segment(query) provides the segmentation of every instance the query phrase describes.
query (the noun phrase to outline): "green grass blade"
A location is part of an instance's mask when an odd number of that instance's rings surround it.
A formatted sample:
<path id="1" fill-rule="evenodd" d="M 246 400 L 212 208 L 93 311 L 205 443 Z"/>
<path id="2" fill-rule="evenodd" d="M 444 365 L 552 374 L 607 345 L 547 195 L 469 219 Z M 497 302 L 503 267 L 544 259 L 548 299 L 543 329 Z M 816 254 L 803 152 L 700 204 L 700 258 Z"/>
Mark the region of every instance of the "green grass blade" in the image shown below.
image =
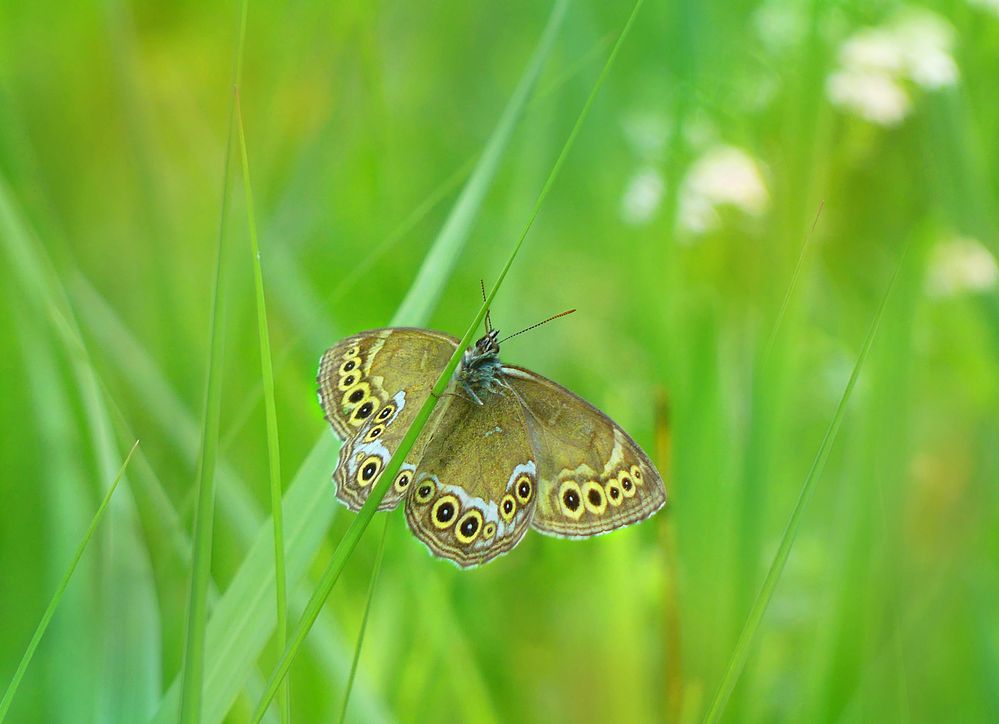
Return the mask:
<path id="1" fill-rule="evenodd" d="M 213 692 L 203 706 L 205 721 L 216 722 L 224 717 L 250 677 L 255 675 L 257 660 L 274 627 L 273 536 L 254 500 L 247 495 L 245 483 L 220 455 L 217 474 L 220 513 L 234 529 L 247 552 L 245 562 L 221 598 L 214 604 L 207 631 L 206 690 Z M 155 412 L 161 438 L 171 442 L 185 460 L 197 457 L 199 426 L 196 417 L 170 388 L 157 363 L 137 341 L 98 292 L 81 279 L 73 286 L 78 307 L 99 348 L 117 350 L 112 359 L 134 391 L 141 393 Z M 288 579 L 294 583 L 304 576 L 337 509 L 328 492 L 329 460 L 337 455 L 332 436 L 324 435 L 290 483 L 284 509 Z M 333 623 L 321 618 L 308 641 L 311 655 L 330 679 L 342 679 L 349 669 L 349 655 Z M 160 519 L 168 522 L 180 560 L 189 565 L 191 543 L 166 495 L 152 486 L 164 514 Z M 389 719 L 381 704 L 359 680 L 354 697 L 366 721 L 385 721 Z M 175 722 L 178 716 L 180 682 L 177 678 L 160 702 L 154 721 Z M 309 594 L 298 590 L 289 602 L 302 611 Z M 136 462 L 142 468 L 141 450 Z"/>
<path id="2" fill-rule="evenodd" d="M 287 589 L 284 559 L 284 545 L 280 453 L 275 396 L 275 387 L 263 280 L 246 141 L 240 101 L 237 88 L 235 104 L 244 186 L 247 209 L 255 292 L 268 448 L 270 501 L 273 526 L 275 557 L 276 605 L 276 643 L 279 651 L 283 651 L 286 644 L 287 620 Z M 282 723 L 290 722 L 290 705 L 287 681 L 278 694 L 278 705 Z"/>
<path id="3" fill-rule="evenodd" d="M 92 519 L 89 526 L 38 625 L 0 702 L 0 723 L 5 719 L 21 681 L 44 634 L 96 529 L 101 521 L 115 491 L 138 445 L 137 440 L 131 448 Z"/>
<path id="4" fill-rule="evenodd" d="M 218 232 L 216 267 L 211 315 L 209 364 L 206 387 L 205 408 L 197 486 L 197 500 L 193 538 L 193 564 L 188 608 L 180 718 L 182 722 L 199 722 L 201 718 L 205 651 L 205 632 L 207 624 L 207 592 L 209 588 L 215 495 L 215 476 L 221 408 L 222 372 L 224 336 L 226 255 L 224 242 L 229 190 L 229 175 L 235 103 L 235 93 L 230 106 L 223 170 L 222 195 Z M 238 87 L 240 81 L 247 20 L 248 1 L 244 0 L 242 4 L 233 74 L 234 86 Z"/>
<path id="5" fill-rule="evenodd" d="M 812 238 L 825 204 L 821 202 L 812 224 L 797 257 L 790 282 L 781 303 L 765 347 L 764 362 L 769 360 L 775 343 L 781 328 L 792 298 L 797 288 L 804 265 L 805 260 L 812 245 Z"/>
<path id="6" fill-rule="evenodd" d="M 528 99 L 546 60 L 550 54 L 558 29 L 561 25 L 568 4 L 568 0 L 557 0 L 525 73 L 520 80 L 481 156 L 468 182 L 463 189 L 442 229 L 439 239 L 424 260 L 417 275 L 416 283 L 404 299 L 396 315 L 398 319 L 426 318 L 438 301 L 439 295 L 418 295 L 413 291 L 422 287 L 424 279 L 431 277 L 449 277 L 458 257 L 457 250 L 466 240 L 490 184 L 495 174 L 517 122 L 522 115 Z"/>
<path id="7" fill-rule="evenodd" d="M 383 471 L 381 477 L 336 548 L 311 600 L 291 637 L 289 645 L 268 683 L 267 689 L 253 716 L 253 721 L 260 721 L 313 623 L 318 616 L 342 570 L 374 515 L 390 484 L 429 418 L 438 400 L 445 390 L 465 350 L 472 342 L 487 312 L 518 254 L 579 133 L 621 47 L 640 10 L 643 0 L 637 1 L 555 162 L 526 223 L 495 283 L 467 329 L 451 359 L 436 381 L 428 398 L 417 413 L 413 422 Z"/>
<path id="8" fill-rule="evenodd" d="M 382 532 L 370 581 L 365 608 L 359 628 L 354 654 L 345 688 L 339 721 L 342 724 L 346 718 L 351 693 L 363 645 L 364 637 L 372 603 L 383 559 L 385 544 L 387 538 L 389 517 L 384 515 Z"/>
<path id="9" fill-rule="evenodd" d="M 794 507 L 785 528 L 777 551 L 739 637 L 725 673 L 705 720 L 711 723 L 719 722 L 726 705 L 740 677 L 750 653 L 758 630 L 785 566 L 799 528 L 802 514 L 815 483 L 821 474 L 841 424 L 848 403 L 866 359 L 875 339 L 888 302 L 902 267 L 905 250 L 897 265 L 876 313 L 834 414 L 800 490 Z"/>
<path id="10" fill-rule="evenodd" d="M 157 615 L 147 548 L 139 533 L 130 491 L 126 488 L 110 512 L 116 535 L 112 537 L 104 559 L 109 572 L 98 581 L 104 602 L 99 620 L 91 622 L 101 638 L 103 664 L 98 671 L 103 683 L 96 692 L 97 716 L 106 718 L 131 719 L 145 717 L 159 696 L 159 628 L 155 625 Z M 51 323 L 69 364 L 72 382 L 84 413 L 85 428 L 99 477 L 110 481 L 118 467 L 119 453 L 107 407 L 108 393 L 95 369 L 75 319 L 73 309 L 52 260 L 26 223 L 3 178 L 0 174 L 0 241 L 10 260 L 13 274 L 23 288 L 23 298 L 42 313 L 41 325 Z M 111 695 L 111 682 L 126 687 L 127 696 Z M 132 571 L 130 576 L 119 575 L 122 570 Z"/>

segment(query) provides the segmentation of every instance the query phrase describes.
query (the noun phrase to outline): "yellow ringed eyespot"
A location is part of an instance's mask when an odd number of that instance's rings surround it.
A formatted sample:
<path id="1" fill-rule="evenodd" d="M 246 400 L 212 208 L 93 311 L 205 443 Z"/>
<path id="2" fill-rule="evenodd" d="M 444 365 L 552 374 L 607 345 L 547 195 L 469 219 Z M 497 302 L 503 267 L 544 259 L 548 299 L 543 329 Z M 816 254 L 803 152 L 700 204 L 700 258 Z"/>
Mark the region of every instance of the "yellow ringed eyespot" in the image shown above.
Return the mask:
<path id="1" fill-rule="evenodd" d="M 344 355 L 346 358 L 355 357 L 359 355 L 359 345 L 354 345 L 345 352 Z"/>
<path id="2" fill-rule="evenodd" d="M 379 424 L 372 427 L 366 434 L 364 438 L 364 442 L 370 442 L 378 438 L 385 430 L 385 425 Z"/>
<path id="3" fill-rule="evenodd" d="M 636 492 L 636 488 L 631 476 L 626 471 L 622 471 L 617 477 L 617 480 L 621 488 L 624 497 L 629 498 L 633 497 Z"/>
<path id="4" fill-rule="evenodd" d="M 507 493 L 502 499 L 500 505 L 500 513 L 503 519 L 508 522 L 513 518 L 516 511 L 516 504 L 513 495 Z"/>
<path id="5" fill-rule="evenodd" d="M 355 370 L 345 375 L 340 377 L 337 383 L 337 389 L 341 391 L 345 391 L 349 390 L 357 384 L 359 383 L 363 376 L 359 370 Z"/>
<path id="6" fill-rule="evenodd" d="M 366 383 L 359 383 L 345 393 L 343 397 L 342 402 L 345 407 L 355 405 L 364 399 L 368 394 L 368 387 Z"/>
<path id="7" fill-rule="evenodd" d="M 644 484 L 644 478 L 643 473 L 639 465 L 633 464 L 630 468 L 630 472 L 631 476 L 636 484 L 640 486 Z"/>
<path id="8" fill-rule="evenodd" d="M 589 512 L 599 515 L 605 511 L 607 506 L 607 502 L 603 487 L 598 483 L 594 481 L 588 481 L 582 485 L 582 493 L 584 505 Z"/>
<path id="9" fill-rule="evenodd" d="M 605 483 L 605 491 L 607 502 L 611 505 L 615 507 L 619 506 L 623 501 L 624 497 L 622 491 L 621 486 L 617 478 L 612 478 Z"/>
<path id="10" fill-rule="evenodd" d="M 531 499 L 533 492 L 533 485 L 529 476 L 525 475 L 521 475 L 517 480 L 515 484 L 515 492 L 517 499 L 522 505 L 528 503 Z"/>
<path id="11" fill-rule="evenodd" d="M 567 480 L 560 485 L 559 496 L 560 504 L 563 514 L 572 519 L 577 520 L 582 516 L 584 509 L 582 502 L 582 497 L 579 485 L 574 480 Z"/>
<path id="12" fill-rule="evenodd" d="M 423 482 L 416 490 L 415 498 L 418 503 L 425 504 L 431 500 L 433 496 L 435 488 L 430 482 Z"/>
<path id="13" fill-rule="evenodd" d="M 356 477 L 356 481 L 360 486 L 365 487 L 371 484 L 381 470 L 383 465 L 382 459 L 376 456 L 370 456 L 363 461 L 358 470 Z"/>
<path id="14" fill-rule="evenodd" d="M 351 424 L 358 426 L 378 408 L 380 402 L 374 397 L 370 395 L 364 399 L 356 409 L 352 412 L 350 420 Z"/>
<path id="15" fill-rule="evenodd" d="M 485 538 L 490 539 L 495 535 L 497 527 L 495 523 L 490 521 L 484 525 L 483 529 L 482 534 Z"/>
<path id="16" fill-rule="evenodd" d="M 483 516 L 479 510 L 472 508 L 467 511 L 458 522 L 455 529 L 455 535 L 459 542 L 467 545 L 471 543 L 477 538 L 482 526 Z"/>
<path id="17" fill-rule="evenodd" d="M 394 481 L 393 485 L 396 491 L 401 492 L 407 488 L 411 481 L 412 476 L 411 471 L 404 470 L 399 472 Z"/>
<path id="18" fill-rule="evenodd" d="M 340 366 L 338 371 L 340 375 L 347 375 L 356 369 L 360 367 L 360 360 L 355 358 L 347 358 Z M 360 374 L 359 369 L 357 374 Z"/>
<path id="19" fill-rule="evenodd" d="M 384 421 L 391 417 L 394 412 L 396 408 L 393 403 L 388 403 L 377 415 L 376 419 L 380 421 Z"/>
<path id="20" fill-rule="evenodd" d="M 460 504 L 457 498 L 452 495 L 442 495 L 434 504 L 431 513 L 431 521 L 436 528 L 442 530 L 446 529 L 452 525 L 460 512 Z"/>

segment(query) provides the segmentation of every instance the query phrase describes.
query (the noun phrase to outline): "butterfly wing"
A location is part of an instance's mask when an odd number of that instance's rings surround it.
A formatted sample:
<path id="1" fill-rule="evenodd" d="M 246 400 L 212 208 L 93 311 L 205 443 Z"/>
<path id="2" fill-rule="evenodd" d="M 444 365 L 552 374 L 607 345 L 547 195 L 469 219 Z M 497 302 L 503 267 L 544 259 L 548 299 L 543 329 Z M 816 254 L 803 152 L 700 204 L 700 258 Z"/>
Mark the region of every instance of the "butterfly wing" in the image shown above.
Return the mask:
<path id="1" fill-rule="evenodd" d="M 364 502 L 454 351 L 460 341 L 451 336 L 428 330 L 404 328 L 390 328 L 364 332 L 342 340 L 324 353 L 321 359 L 318 378 L 320 404 L 335 433 L 345 441 L 333 476 L 337 497 L 352 510 L 358 510 Z M 379 507 L 385 509 L 394 507 L 408 488 L 420 450 L 417 442 Z"/>
<path id="2" fill-rule="evenodd" d="M 406 500 L 405 511 L 410 528 L 434 555 L 447 558 L 463 568 L 479 565 L 513 548 L 527 531 L 537 498 L 537 470 L 531 435 L 522 407 L 510 390 L 499 390 L 483 398 L 481 406 L 460 393 L 448 394 L 440 404 L 447 405 L 427 444 Z"/>
<path id="3" fill-rule="evenodd" d="M 620 427 L 600 411 L 571 392 L 544 377 L 518 367 L 504 366 L 503 370 L 507 384 L 516 392 L 527 411 L 535 433 L 540 480 L 537 500 L 531 525 L 542 533 L 567 537 L 583 537 L 595 535 L 641 521 L 660 509 L 666 501 L 666 491 L 661 476 L 643 451 Z"/>

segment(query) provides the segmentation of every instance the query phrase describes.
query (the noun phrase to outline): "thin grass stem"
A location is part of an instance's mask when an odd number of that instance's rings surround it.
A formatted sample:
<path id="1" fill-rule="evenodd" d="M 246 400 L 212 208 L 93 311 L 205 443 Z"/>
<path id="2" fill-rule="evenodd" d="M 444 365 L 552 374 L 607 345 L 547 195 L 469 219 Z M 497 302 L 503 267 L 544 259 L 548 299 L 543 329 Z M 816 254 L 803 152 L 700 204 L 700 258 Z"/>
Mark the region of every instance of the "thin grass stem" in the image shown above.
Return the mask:
<path id="1" fill-rule="evenodd" d="M 89 543 L 104 515 L 113 495 L 124 475 L 126 469 L 139 443 L 137 439 L 123 462 L 92 519 L 87 530 L 77 548 L 74 555 L 36 629 L 0 702 L 0 722 L 4 721 L 25 673 L 41 640 L 44 635 L 55 612 Z"/>
<path id="2" fill-rule="evenodd" d="M 236 99 L 235 91 L 231 101 L 223 167 L 222 194 L 218 230 L 216 265 L 210 327 L 210 352 L 206 387 L 205 408 L 197 482 L 197 504 L 194 521 L 192 574 L 186 623 L 187 629 L 185 644 L 181 696 L 180 721 L 186 724 L 201 721 L 207 617 L 207 595 L 210 579 L 215 493 L 215 474 L 220 426 L 225 305 L 225 232 L 229 192 L 229 178 Z M 233 72 L 233 88 L 238 87 L 241 76 L 249 0 L 242 1 Z"/>
<path id="3" fill-rule="evenodd" d="M 268 450 L 270 503 L 273 526 L 275 561 L 276 618 L 276 642 L 279 652 L 285 649 L 287 634 L 287 592 L 282 501 L 280 450 L 275 395 L 275 386 L 259 245 L 244 126 L 239 93 L 237 87 L 235 102 L 242 168 L 247 210 L 255 291 Z M 278 691 L 278 706 L 282 723 L 290 722 L 290 699 L 287 681 Z"/>
<path id="4" fill-rule="evenodd" d="M 813 235 L 824 207 L 823 201 L 817 209 L 815 217 L 799 253 L 792 274 L 791 280 L 783 298 L 765 348 L 764 361 L 769 360 L 775 343 L 791 300 L 797 287 L 807 254 L 810 249 Z"/>
<path id="5" fill-rule="evenodd" d="M 472 320 L 450 360 L 436 381 L 429 396 L 417 413 L 413 422 L 386 466 L 370 494 L 335 549 L 319 583 L 292 635 L 288 647 L 271 676 L 265 693 L 251 719 L 254 723 L 259 722 L 276 692 L 277 687 L 286 675 L 301 645 L 319 614 L 350 556 L 370 522 L 396 474 L 430 417 L 436 404 L 448 385 L 465 349 L 470 346 L 475 336 L 517 256 L 580 131 L 599 92 L 635 20 L 644 0 L 637 0 L 632 11 L 559 154 L 540 192 L 531 214 L 487 297 Z"/>
<path id="6" fill-rule="evenodd" d="M 713 724 L 719 721 L 744 668 L 763 618 L 781 576 L 794 543 L 804 509 L 816 481 L 823 471 L 833 443 L 838 433 L 846 408 L 866 359 L 875 339 L 888 302 L 901 270 L 905 254 L 903 250 L 871 325 L 829 426 L 821 442 L 817 453 L 802 485 L 797 499 L 781 538 L 780 544 L 738 639 L 724 676 L 704 721 Z"/>
<path id="7" fill-rule="evenodd" d="M 365 608 L 360 625 L 350 670 L 345 688 L 343 702 L 339 719 L 340 724 L 345 721 L 351 694 L 362 649 L 372 601 L 381 569 L 388 529 L 389 517 L 383 515 L 383 525 L 375 561 L 372 571 Z"/>

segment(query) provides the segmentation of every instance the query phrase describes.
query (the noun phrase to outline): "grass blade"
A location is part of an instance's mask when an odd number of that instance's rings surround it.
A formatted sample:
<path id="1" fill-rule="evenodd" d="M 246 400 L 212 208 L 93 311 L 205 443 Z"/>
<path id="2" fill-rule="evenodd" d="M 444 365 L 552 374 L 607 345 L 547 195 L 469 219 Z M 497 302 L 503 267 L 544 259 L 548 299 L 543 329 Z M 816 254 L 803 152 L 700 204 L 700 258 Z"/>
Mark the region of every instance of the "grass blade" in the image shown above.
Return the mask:
<path id="1" fill-rule="evenodd" d="M 359 629 L 354 654 L 344 693 L 340 716 L 338 721 L 342 724 L 346 720 L 347 710 L 363 644 L 366 628 L 383 558 L 389 520 L 388 516 L 384 516 L 382 532 L 370 582 L 365 608 Z"/>
<path id="2" fill-rule="evenodd" d="M 193 562 L 187 618 L 187 629 L 183 670 L 180 721 L 185 722 L 200 722 L 201 715 L 205 651 L 205 631 L 207 623 L 207 592 L 209 587 L 215 494 L 215 472 L 220 422 L 222 369 L 226 257 L 224 253 L 225 226 L 228 207 L 228 186 L 235 104 L 235 93 L 231 102 L 223 167 L 222 197 L 218 231 L 216 266 L 210 326 L 210 347 L 200 459 L 197 477 L 197 500 L 193 538 Z M 240 81 L 247 20 L 248 0 L 243 0 L 233 72 L 234 86 L 238 87 Z"/>
<path id="3" fill-rule="evenodd" d="M 139 533 L 132 496 L 127 487 L 109 512 L 116 535 L 112 536 L 104 560 L 108 573 L 97 581 L 104 603 L 99 621 L 91 621 L 102 641 L 101 665 L 97 670 L 101 683 L 95 692 L 97 717 L 128 720 L 145 717 L 159 696 L 159 629 L 154 625 L 157 615 L 147 548 Z M 112 480 L 120 457 L 106 403 L 109 395 L 94 366 L 75 319 L 74 311 L 51 259 L 24 221 L 4 180 L 0 174 L 0 241 L 10 260 L 14 276 L 23 287 L 23 298 L 43 313 L 42 325 L 51 323 L 68 361 L 74 386 L 84 413 L 85 427 L 100 479 Z M 112 683 L 128 692 L 128 696 L 111 696 Z M 126 577 L 119 575 L 119 571 L 128 569 L 133 574 Z"/>
<path id="4" fill-rule="evenodd" d="M 518 254 L 579 133 L 621 47 L 641 8 L 643 0 L 637 1 L 555 162 L 526 223 L 495 283 L 467 329 L 451 359 L 436 381 L 430 395 L 417 413 L 413 422 L 383 471 L 379 480 L 336 548 L 311 600 L 293 633 L 289 646 L 269 680 L 265 695 L 254 713 L 253 721 L 260 721 L 280 683 L 284 678 L 301 645 L 331 592 L 343 568 L 373 517 L 390 484 L 429 418 L 438 400 L 445 390 L 465 350 L 472 342 L 487 312 Z M 557 17 L 558 7 L 552 17 Z"/>
<path id="5" fill-rule="evenodd" d="M 99 524 L 124 473 L 138 445 L 138 439 L 133 445 L 107 491 L 73 557 L 38 625 L 0 702 L 0 723 L 5 719 L 24 674 L 41 640 L 90 541 Z"/>
<path id="6" fill-rule="evenodd" d="M 442 229 L 439 240 L 425 258 L 417 275 L 416 282 L 401 304 L 396 316 L 401 319 L 426 318 L 438 301 L 439 295 L 421 295 L 413 292 L 423 286 L 424 278 L 449 276 L 458 256 L 456 251 L 463 244 L 471 230 L 473 219 L 478 212 L 517 122 L 521 116 L 532 89 L 551 50 L 556 33 L 562 22 L 568 4 L 567 0 L 557 0 L 538 45 L 524 74 L 518 84 L 482 154 L 468 182 L 463 189 Z"/>
<path id="7" fill-rule="evenodd" d="M 284 559 L 284 545 L 280 453 L 275 396 L 275 387 L 259 248 L 244 126 L 239 95 L 237 87 L 235 103 L 244 186 L 247 209 L 256 302 L 268 450 L 271 516 L 273 524 L 275 559 L 276 605 L 276 642 L 280 652 L 286 645 L 287 620 L 287 589 Z M 290 706 L 287 682 L 278 692 L 278 702 L 281 722 L 290 722 Z"/>
<path id="8" fill-rule="evenodd" d="M 802 486 L 781 538 L 780 544 L 759 592 L 738 639 L 727 669 L 705 720 L 712 723 L 720 721 L 726 705 L 740 677 L 750 653 L 755 637 L 780 578 L 794 542 L 803 511 L 815 482 L 822 473 L 831 448 L 839 430 L 846 407 L 877 333 L 888 302 L 901 270 L 905 253 L 904 249 L 873 320 L 837 407 Z"/>

